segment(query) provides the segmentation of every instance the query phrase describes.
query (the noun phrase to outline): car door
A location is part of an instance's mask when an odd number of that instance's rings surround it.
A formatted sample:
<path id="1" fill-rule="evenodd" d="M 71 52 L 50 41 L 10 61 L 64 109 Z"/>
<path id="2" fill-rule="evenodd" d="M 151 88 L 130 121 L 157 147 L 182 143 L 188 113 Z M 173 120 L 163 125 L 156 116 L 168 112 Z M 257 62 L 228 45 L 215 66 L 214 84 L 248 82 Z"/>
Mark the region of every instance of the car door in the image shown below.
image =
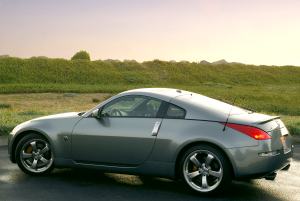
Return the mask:
<path id="1" fill-rule="evenodd" d="M 101 118 L 90 117 L 84 118 L 75 126 L 72 136 L 72 157 L 76 162 L 109 165 L 128 165 L 134 166 L 143 163 L 151 153 L 162 119 L 157 117 L 162 109 L 163 102 L 160 100 L 145 96 L 138 96 L 128 95 L 113 100 L 101 108 Z"/>

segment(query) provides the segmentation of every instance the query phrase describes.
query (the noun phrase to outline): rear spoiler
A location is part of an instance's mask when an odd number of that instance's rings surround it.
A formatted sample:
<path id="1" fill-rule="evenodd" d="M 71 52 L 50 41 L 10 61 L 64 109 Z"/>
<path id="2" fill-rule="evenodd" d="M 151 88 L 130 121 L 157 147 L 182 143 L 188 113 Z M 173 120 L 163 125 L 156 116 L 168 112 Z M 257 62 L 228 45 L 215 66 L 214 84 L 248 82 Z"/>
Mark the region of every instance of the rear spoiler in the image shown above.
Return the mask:
<path id="1" fill-rule="evenodd" d="M 263 124 L 264 124 L 268 122 L 272 121 L 276 119 L 280 119 L 280 116 L 271 116 L 273 117 L 269 118 L 266 120 L 259 122 L 255 123 L 260 125 Z"/>

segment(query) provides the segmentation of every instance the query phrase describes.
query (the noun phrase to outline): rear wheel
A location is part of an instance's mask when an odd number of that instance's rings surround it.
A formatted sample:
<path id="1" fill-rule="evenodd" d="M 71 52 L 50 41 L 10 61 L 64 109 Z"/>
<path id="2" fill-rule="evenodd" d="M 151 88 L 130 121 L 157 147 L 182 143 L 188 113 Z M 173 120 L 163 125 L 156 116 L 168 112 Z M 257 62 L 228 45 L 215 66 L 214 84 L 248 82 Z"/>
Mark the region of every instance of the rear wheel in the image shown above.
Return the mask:
<path id="1" fill-rule="evenodd" d="M 29 134 L 22 138 L 19 142 L 16 149 L 16 160 L 18 165 L 25 173 L 33 175 L 40 175 L 48 173 L 53 169 L 53 153 L 51 149 L 51 147 L 47 140 L 43 137 L 39 135 L 35 134 Z"/>
<path id="2" fill-rule="evenodd" d="M 227 160 L 224 156 L 222 152 L 215 148 L 207 145 L 198 145 L 189 149 L 183 156 L 181 162 L 181 171 L 182 177 L 186 184 L 193 190 L 200 193 L 210 193 L 222 190 L 231 180 L 230 166 Z"/>

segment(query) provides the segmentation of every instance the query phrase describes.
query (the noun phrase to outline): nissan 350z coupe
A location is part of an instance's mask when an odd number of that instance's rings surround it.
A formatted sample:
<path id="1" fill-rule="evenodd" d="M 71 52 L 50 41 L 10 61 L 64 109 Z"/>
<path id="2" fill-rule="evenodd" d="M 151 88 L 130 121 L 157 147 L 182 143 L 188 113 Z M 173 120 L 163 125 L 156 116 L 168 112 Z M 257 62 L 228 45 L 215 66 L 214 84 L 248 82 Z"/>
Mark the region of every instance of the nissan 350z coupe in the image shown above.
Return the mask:
<path id="1" fill-rule="evenodd" d="M 16 164 L 26 173 L 33 175 L 39 175 L 48 173 L 55 167 L 84 167 L 113 172 L 136 174 L 145 174 L 176 179 L 182 179 L 189 187 L 197 192 L 206 193 L 222 190 L 232 179 L 255 178 L 261 178 L 274 179 L 278 170 L 288 170 L 290 165 L 293 149 L 289 132 L 279 117 L 256 113 L 198 94 L 181 90 L 161 88 L 152 88 L 148 89 L 137 89 L 124 92 L 112 97 L 86 112 L 58 114 L 35 119 L 25 122 L 15 127 L 9 136 L 9 152 L 11 161 Z"/>

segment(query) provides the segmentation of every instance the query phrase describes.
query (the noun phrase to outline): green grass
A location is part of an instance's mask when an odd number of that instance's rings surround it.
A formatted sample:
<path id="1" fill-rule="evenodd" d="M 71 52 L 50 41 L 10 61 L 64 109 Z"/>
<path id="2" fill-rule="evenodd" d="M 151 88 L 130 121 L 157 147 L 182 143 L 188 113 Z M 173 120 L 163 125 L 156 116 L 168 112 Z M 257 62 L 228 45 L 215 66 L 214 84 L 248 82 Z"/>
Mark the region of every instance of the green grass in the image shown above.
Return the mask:
<path id="1" fill-rule="evenodd" d="M 259 66 L 236 64 L 214 65 L 205 65 L 196 63 L 180 62 L 168 62 L 156 60 L 140 63 L 133 61 L 71 61 L 63 59 L 33 58 L 29 59 L 11 58 L 0 58 L 0 113 L 0 135 L 7 134 L 16 124 L 35 117 L 59 112 L 79 110 L 86 110 L 102 100 L 103 93 L 111 95 L 128 89 L 146 87 L 165 87 L 178 88 L 192 91 L 241 106 L 260 112 L 282 116 L 291 133 L 295 135 L 300 135 L 300 68 L 289 66 L 282 67 L 270 66 Z M 61 97 L 59 103 L 51 96 Z M 71 93 L 89 93 L 75 96 Z M 34 98 L 38 98 L 40 102 L 36 102 Z M 47 107 L 43 107 L 46 102 Z M 31 93 L 40 93 L 35 95 Z"/>
<path id="2" fill-rule="evenodd" d="M 54 91 L 56 83 L 65 86 L 60 90 L 71 90 L 71 85 L 96 85 L 93 89 L 106 85 L 109 90 L 116 91 L 123 90 L 124 86 L 159 85 L 173 85 L 196 86 L 201 84 L 212 85 L 266 85 L 283 85 L 300 84 L 300 69 L 297 67 L 280 67 L 254 66 L 238 64 L 216 65 L 205 65 L 196 63 L 176 62 L 167 62 L 155 60 L 147 62 L 139 63 L 131 61 L 120 62 L 114 61 L 72 61 L 60 59 L 34 58 L 30 59 L 8 58 L 0 58 L 0 84 L 8 86 L 8 89 L 2 89 L 2 93 L 20 92 L 20 86 L 34 84 L 38 87 L 25 88 L 26 92 L 30 91 L 35 92 L 39 89 Z M 75 90 L 84 91 L 84 87 Z"/>

